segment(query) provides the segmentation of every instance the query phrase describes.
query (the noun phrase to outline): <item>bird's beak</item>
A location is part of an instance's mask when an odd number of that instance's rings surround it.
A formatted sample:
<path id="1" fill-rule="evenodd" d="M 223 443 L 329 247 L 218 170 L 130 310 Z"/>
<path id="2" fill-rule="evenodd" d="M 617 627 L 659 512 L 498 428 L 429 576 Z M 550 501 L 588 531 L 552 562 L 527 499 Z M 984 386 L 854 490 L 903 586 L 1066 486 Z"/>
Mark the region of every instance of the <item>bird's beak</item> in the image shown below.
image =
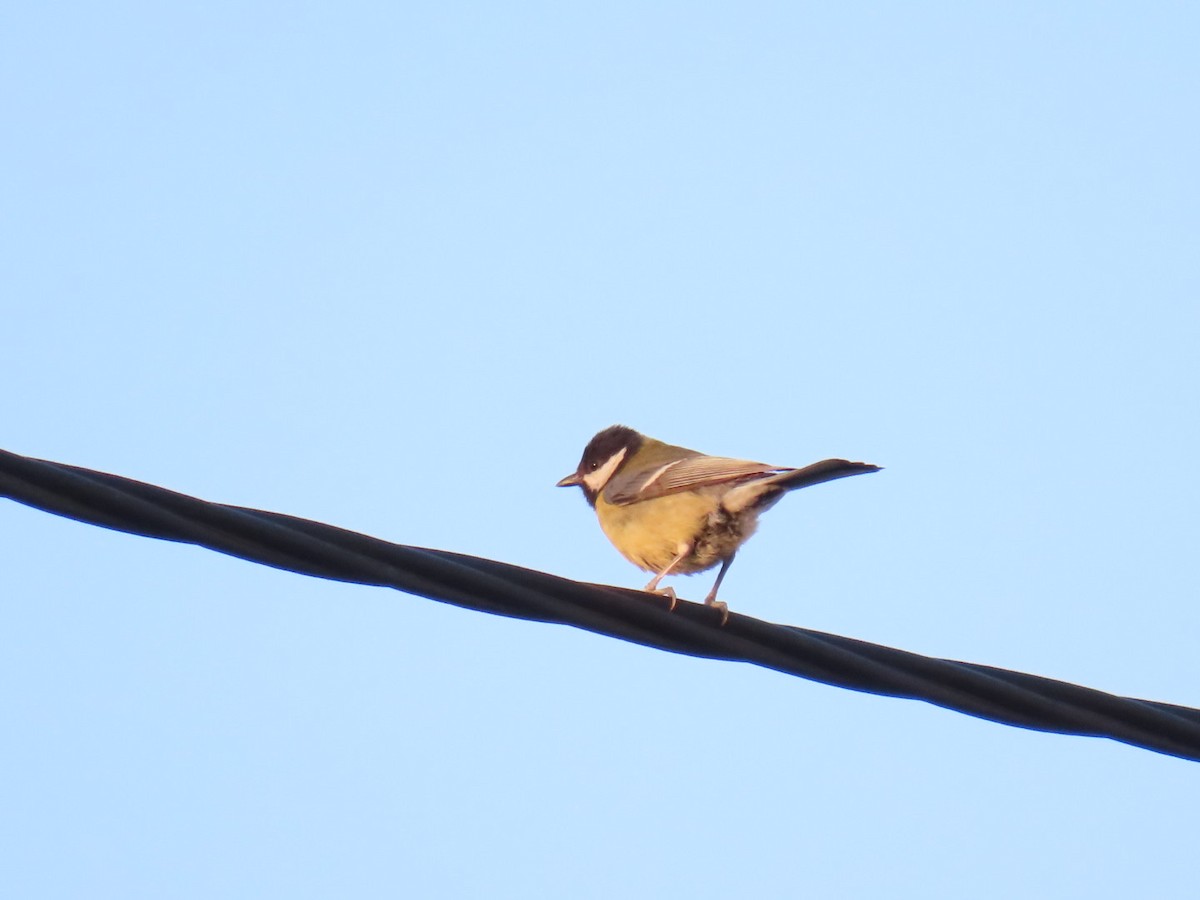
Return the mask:
<path id="1" fill-rule="evenodd" d="M 556 486 L 561 487 L 575 486 L 581 484 L 581 478 L 577 472 L 569 475 L 563 478 L 556 483 Z"/>

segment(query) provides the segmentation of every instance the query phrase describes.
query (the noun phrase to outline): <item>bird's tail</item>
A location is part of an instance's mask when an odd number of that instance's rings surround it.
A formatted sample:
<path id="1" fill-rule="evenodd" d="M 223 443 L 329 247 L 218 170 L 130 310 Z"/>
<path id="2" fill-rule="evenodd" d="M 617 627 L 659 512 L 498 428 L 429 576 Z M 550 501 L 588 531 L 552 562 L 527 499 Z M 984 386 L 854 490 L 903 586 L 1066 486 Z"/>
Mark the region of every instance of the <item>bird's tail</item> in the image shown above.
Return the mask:
<path id="1" fill-rule="evenodd" d="M 838 459 L 827 459 L 804 467 L 751 480 L 730 490 L 722 500 L 722 504 L 729 512 L 738 512 L 745 509 L 754 508 L 761 512 L 770 508 L 789 491 L 841 478 L 877 471 L 882 467 L 869 464 Z"/>
<path id="2" fill-rule="evenodd" d="M 880 470 L 880 466 L 859 462 L 854 462 L 842 459 L 828 459 L 772 477 L 769 481 L 772 486 L 788 491 L 802 488 L 829 481 L 860 474 L 870 473 Z"/>

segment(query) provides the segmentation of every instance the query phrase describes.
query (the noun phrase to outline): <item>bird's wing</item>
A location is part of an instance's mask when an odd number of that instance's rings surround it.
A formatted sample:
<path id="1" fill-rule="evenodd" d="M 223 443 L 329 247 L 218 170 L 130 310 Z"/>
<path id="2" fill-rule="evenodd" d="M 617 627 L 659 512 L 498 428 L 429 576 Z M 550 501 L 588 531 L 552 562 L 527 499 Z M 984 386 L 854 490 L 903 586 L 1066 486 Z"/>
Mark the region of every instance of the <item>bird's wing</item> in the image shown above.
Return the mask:
<path id="1" fill-rule="evenodd" d="M 792 470 L 750 461 L 700 455 L 667 463 L 656 469 L 623 475 L 619 472 L 604 489 L 605 501 L 615 505 L 625 505 L 677 492 L 745 481 L 781 474 Z"/>

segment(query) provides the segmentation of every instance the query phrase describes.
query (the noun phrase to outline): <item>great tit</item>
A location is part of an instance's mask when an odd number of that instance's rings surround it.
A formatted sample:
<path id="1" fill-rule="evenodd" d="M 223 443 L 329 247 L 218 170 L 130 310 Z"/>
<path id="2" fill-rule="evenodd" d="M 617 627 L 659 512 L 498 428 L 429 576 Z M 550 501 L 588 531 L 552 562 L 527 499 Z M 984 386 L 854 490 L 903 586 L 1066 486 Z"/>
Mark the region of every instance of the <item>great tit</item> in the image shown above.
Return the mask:
<path id="1" fill-rule="evenodd" d="M 618 551 L 637 567 L 655 574 L 644 590 L 665 594 L 675 606 L 675 593 L 669 588 L 658 591 L 659 580 L 670 574 L 695 574 L 721 564 L 717 579 L 704 602 L 721 610 L 723 625 L 729 616 L 726 604 L 716 600 L 719 587 L 740 546 L 755 532 L 758 515 L 773 506 L 788 491 L 840 478 L 877 471 L 879 466 L 830 458 L 798 469 L 735 459 L 707 456 L 686 448 L 666 444 L 616 424 L 596 434 L 586 446 L 576 471 L 557 482 L 558 487 L 579 486 L 597 515 L 601 528 Z"/>

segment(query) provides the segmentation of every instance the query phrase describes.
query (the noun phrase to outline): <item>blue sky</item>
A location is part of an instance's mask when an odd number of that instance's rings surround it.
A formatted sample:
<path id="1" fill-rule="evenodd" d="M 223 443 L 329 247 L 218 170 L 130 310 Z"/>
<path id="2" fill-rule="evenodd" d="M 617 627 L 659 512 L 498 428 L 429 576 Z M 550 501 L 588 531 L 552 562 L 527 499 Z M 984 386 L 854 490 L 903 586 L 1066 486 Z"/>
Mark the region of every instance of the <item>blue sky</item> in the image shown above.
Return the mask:
<path id="1" fill-rule="evenodd" d="M 1132 696 L 1200 706 L 1198 521 L 1200 221 L 1199 14 L 1192 4 L 614 4 L 349 4 L 30 4 L 6 12 L 0 34 L 0 294 L 5 322 L 3 448 L 112 472 L 215 500 L 311 517 L 392 540 L 471 553 L 587 580 L 639 587 L 646 579 L 609 548 L 579 495 L 554 489 L 593 432 L 618 420 L 676 444 L 790 466 L 836 455 L 882 464 L 884 473 L 804 490 L 770 512 L 721 591 L 735 611 L 927 653 L 1038 673 Z M 311 580 L 194 549 L 109 532 L 0 503 L 0 876 L 10 897 L 738 896 L 957 897 L 1177 895 L 1193 882 L 1197 766 L 1107 741 L 1028 733 L 914 703 L 850 693 L 746 666 L 682 658 L 564 628 L 486 617 L 388 591 Z M 711 582 L 703 575 L 675 586 L 699 600 Z"/>

